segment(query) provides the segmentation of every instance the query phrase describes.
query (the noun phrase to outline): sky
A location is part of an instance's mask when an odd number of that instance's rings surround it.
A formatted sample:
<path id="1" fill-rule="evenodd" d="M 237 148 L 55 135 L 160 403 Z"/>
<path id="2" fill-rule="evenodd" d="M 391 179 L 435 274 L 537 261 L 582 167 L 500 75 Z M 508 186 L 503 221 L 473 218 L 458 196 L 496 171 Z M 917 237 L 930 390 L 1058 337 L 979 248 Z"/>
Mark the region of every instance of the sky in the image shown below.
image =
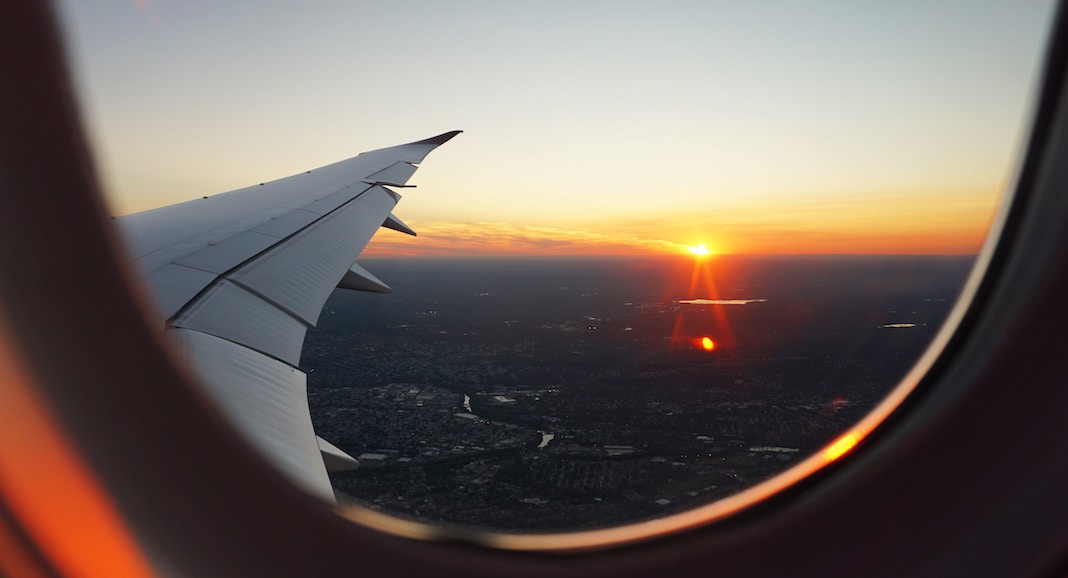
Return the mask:
<path id="1" fill-rule="evenodd" d="M 1018 159 L 1052 9 L 1051 0 L 835 1 L 690 2 L 309 1 L 289 2 L 139 0 L 109 2 L 57 1 L 91 144 L 114 214 L 126 214 L 286 176 L 371 150 L 458 129 L 466 131 L 427 157 L 395 213 L 420 233 L 415 239 L 385 229 L 376 236 L 363 256 L 606 255 L 678 253 L 701 242 L 717 253 L 975 253 Z"/>

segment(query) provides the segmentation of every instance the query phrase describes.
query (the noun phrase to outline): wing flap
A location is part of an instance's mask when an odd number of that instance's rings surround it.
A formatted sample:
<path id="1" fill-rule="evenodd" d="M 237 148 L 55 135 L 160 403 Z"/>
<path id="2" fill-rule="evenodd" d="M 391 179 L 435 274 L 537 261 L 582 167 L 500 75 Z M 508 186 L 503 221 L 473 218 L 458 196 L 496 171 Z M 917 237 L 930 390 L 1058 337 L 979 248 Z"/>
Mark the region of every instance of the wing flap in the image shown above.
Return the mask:
<path id="1" fill-rule="evenodd" d="M 334 497 L 312 425 L 308 408 L 305 374 L 286 364 L 226 340 L 188 329 L 172 328 L 167 331 L 184 353 L 201 379 L 205 391 L 232 420 L 233 425 L 275 466 L 308 492 L 332 502 Z"/>
<path id="2" fill-rule="evenodd" d="M 376 231 L 395 205 L 395 201 L 383 187 L 372 187 L 347 205 L 232 273 L 229 277 L 296 315 L 310 325 L 316 325 L 321 308 L 360 252 Z"/>
<path id="3" fill-rule="evenodd" d="M 231 281 L 223 280 L 208 291 L 172 320 L 171 326 L 192 329 L 240 344 L 294 366 L 299 364 L 303 341 L 307 327 L 303 322 Z"/>

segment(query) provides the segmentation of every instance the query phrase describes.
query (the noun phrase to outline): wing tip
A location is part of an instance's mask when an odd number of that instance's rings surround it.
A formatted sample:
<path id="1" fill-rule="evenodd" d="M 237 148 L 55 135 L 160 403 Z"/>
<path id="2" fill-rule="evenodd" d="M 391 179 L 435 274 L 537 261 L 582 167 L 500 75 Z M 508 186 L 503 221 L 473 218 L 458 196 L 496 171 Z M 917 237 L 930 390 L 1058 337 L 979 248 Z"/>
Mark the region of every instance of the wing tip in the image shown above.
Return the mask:
<path id="1" fill-rule="evenodd" d="M 462 130 L 454 130 L 442 134 L 418 141 L 407 144 L 436 145 L 440 145 L 450 140 L 457 135 L 463 132 Z"/>

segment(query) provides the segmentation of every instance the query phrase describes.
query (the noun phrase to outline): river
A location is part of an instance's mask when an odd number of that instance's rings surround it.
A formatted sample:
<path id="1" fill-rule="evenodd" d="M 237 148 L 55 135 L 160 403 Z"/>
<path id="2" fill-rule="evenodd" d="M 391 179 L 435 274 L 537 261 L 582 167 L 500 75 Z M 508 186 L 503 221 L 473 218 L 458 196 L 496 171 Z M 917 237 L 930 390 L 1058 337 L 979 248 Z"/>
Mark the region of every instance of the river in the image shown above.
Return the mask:
<path id="1" fill-rule="evenodd" d="M 545 448 L 549 443 L 551 441 L 555 438 L 555 434 L 551 433 L 541 432 L 542 438 L 541 443 L 536 447 L 541 448 Z"/>

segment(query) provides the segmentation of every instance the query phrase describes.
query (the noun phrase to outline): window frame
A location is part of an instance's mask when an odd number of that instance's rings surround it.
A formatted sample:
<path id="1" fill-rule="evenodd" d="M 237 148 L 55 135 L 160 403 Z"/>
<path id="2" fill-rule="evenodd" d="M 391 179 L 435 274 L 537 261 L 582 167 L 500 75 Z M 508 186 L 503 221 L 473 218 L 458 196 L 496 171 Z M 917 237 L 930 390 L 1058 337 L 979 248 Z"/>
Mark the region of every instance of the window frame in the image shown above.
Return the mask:
<path id="1" fill-rule="evenodd" d="M 355 524 L 289 484 L 253 453 L 190 383 L 191 375 L 174 359 L 144 315 L 147 302 L 121 258 L 93 172 L 52 13 L 44 3 L 25 0 L 13 2 L 0 23 L 0 69 L 11 84 L 0 93 L 0 264 L 0 345 L 21 370 L 0 367 L 3 386 L 41 400 L 40 417 L 86 468 L 151 566 L 159 573 L 264 576 L 431 573 L 489 576 L 696 574 L 763 575 L 1046 574 L 1068 565 L 1068 435 L 1068 337 L 1063 326 L 1068 314 L 1068 180 L 1068 18 L 1060 8 L 1054 19 L 1031 133 L 1013 194 L 992 234 L 999 236 L 983 255 L 987 268 L 952 338 L 904 404 L 853 453 L 761 503 L 716 522 L 614 548 L 561 553 L 500 550 L 483 543 L 408 539 Z M 67 520 L 27 520 L 15 515 L 19 494 L 0 491 L 0 528 L 19 539 L 0 542 L 36 561 L 44 574 L 66 571 L 39 540 L 41 531 L 69 532 Z M 83 569 L 92 574 L 94 553 L 86 551 Z"/>

